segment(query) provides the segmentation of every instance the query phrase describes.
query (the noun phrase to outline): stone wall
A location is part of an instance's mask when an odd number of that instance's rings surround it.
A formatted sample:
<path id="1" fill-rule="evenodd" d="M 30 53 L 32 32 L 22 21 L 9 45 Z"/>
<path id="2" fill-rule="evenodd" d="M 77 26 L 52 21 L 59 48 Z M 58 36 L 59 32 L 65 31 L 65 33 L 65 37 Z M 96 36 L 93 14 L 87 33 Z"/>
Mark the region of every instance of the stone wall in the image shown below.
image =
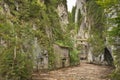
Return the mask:
<path id="1" fill-rule="evenodd" d="M 58 45 L 54 44 L 53 46 L 54 50 L 55 58 L 56 56 L 55 60 L 55 64 L 56 68 L 66 67 L 70 65 L 69 58 L 69 49 L 65 47 L 62 47 Z"/>
<path id="2" fill-rule="evenodd" d="M 39 46 L 41 45 L 38 45 L 38 41 L 37 38 L 34 38 L 34 45 L 33 49 L 34 63 L 34 69 L 37 70 L 44 69 L 48 69 L 48 54 L 47 50 L 44 49 Z"/>

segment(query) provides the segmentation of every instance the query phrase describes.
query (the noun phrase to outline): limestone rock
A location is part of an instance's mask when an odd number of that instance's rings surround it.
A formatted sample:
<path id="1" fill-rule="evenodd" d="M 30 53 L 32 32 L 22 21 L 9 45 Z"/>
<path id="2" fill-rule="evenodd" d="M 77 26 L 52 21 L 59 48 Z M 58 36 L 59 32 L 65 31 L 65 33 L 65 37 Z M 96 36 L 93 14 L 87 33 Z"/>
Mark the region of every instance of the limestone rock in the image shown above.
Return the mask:
<path id="1" fill-rule="evenodd" d="M 65 27 L 68 23 L 68 15 L 66 6 L 62 3 L 60 3 L 59 5 L 58 3 L 57 11 L 59 16 L 62 29 L 64 32 L 66 29 L 66 27 Z"/>

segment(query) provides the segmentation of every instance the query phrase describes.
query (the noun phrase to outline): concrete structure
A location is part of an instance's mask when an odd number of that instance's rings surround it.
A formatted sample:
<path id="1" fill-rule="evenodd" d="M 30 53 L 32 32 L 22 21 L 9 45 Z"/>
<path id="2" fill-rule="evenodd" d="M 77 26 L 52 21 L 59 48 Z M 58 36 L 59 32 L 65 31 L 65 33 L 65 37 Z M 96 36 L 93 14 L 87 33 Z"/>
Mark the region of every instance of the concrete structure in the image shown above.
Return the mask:
<path id="1" fill-rule="evenodd" d="M 56 44 L 53 45 L 54 50 L 55 58 L 56 56 L 55 60 L 55 64 L 56 68 L 66 67 L 70 65 L 69 58 L 69 49 L 67 47 L 63 47 Z"/>

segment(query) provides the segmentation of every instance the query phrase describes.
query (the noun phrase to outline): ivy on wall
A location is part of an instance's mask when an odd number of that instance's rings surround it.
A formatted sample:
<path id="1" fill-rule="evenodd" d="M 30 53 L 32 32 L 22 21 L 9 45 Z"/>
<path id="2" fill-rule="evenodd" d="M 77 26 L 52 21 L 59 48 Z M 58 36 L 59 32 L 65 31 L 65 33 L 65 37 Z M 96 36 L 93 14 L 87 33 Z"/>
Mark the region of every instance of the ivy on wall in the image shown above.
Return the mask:
<path id="1" fill-rule="evenodd" d="M 55 1 L 47 0 L 44 2 L 46 3 L 43 3 L 38 0 L 16 0 L 18 1 L 10 0 L 3 0 L 2 3 L 7 5 L 9 6 L 5 8 L 10 11 L 10 15 L 8 15 L 6 11 L 5 13 L 4 10 L 4 6 L 0 6 L 0 12 L 4 12 L 5 14 L 0 14 L 0 38 L 1 42 L 0 49 L 0 56 L 1 54 L 0 61 L 1 59 L 0 66 L 0 70 L 1 76 L 4 75 L 3 77 L 4 79 L 21 80 L 28 80 L 31 76 L 33 68 L 33 41 L 36 36 L 38 40 L 38 43 L 40 46 L 48 51 L 49 59 L 49 68 L 54 68 L 55 55 L 53 53 L 53 46 L 52 46 L 56 41 L 61 40 L 62 42 L 63 38 L 65 42 L 65 40 L 64 36 L 62 33 L 61 26 L 60 24 L 58 15 L 56 11 L 56 7 L 59 1 L 53 0 Z M 47 33 L 46 26 L 52 35 L 49 38 Z M 66 4 L 65 0 L 59 0 L 61 1 L 60 2 L 65 2 Z M 33 27 L 33 25 L 36 29 L 34 31 Z M 8 70 L 9 68 L 9 72 Z"/>
<path id="2" fill-rule="evenodd" d="M 103 10 L 104 12 L 104 9 L 97 4 L 94 0 L 90 0 L 92 1 L 88 1 L 87 4 L 87 13 L 89 25 L 91 26 L 90 29 L 90 39 L 89 37 L 88 41 L 93 48 L 93 53 L 96 57 L 97 56 L 102 53 L 103 53 L 105 47 L 104 43 L 105 45 L 105 35 L 104 37 L 105 33 L 104 35 L 105 29 L 104 21 L 105 21 Z"/>

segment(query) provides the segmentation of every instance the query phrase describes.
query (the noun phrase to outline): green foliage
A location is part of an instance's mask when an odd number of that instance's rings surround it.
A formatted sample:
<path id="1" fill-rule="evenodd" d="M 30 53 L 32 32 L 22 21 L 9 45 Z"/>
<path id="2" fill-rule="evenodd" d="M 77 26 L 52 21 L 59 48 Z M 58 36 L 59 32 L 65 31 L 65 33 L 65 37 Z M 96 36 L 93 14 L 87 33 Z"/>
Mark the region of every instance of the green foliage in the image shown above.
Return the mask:
<path id="1" fill-rule="evenodd" d="M 120 53 L 119 45 L 119 41 L 115 41 L 119 38 L 120 38 L 120 12 L 119 7 L 120 1 L 118 0 L 105 0 L 104 2 L 99 0 L 98 0 L 98 4 L 102 6 L 106 11 L 105 13 L 104 11 L 105 15 L 107 15 L 111 14 L 111 15 L 106 17 L 107 23 L 106 22 L 108 29 L 111 27 L 113 28 L 109 31 L 108 30 L 109 41 L 111 41 L 111 44 L 115 46 L 114 47 L 117 49 L 113 51 L 113 55 L 115 56 L 114 60 L 114 64 L 116 68 L 115 70 L 111 75 L 112 80 L 119 80 L 120 78 L 120 73 L 119 75 L 120 71 L 120 56 L 119 51 Z"/>
<path id="2" fill-rule="evenodd" d="M 112 24 L 118 24 L 116 25 L 118 26 L 114 27 L 113 28 L 110 32 L 109 30 L 109 35 L 112 36 L 116 37 L 120 36 L 120 16 L 119 16 L 115 18 L 114 19 L 114 23 Z"/>
<path id="3" fill-rule="evenodd" d="M 104 23 L 105 19 L 104 16 L 105 18 L 103 11 L 104 13 L 104 9 L 100 6 L 93 0 L 89 1 L 87 3 L 87 14 L 89 18 L 92 18 L 91 22 L 91 26 L 94 26 L 90 28 L 95 28 L 96 26 L 97 30 L 99 27 L 100 31 L 104 30 Z"/>
<path id="4" fill-rule="evenodd" d="M 55 8 L 59 5 L 57 4 L 61 4 L 61 3 L 65 5 L 67 8 L 67 0 L 45 0 L 45 4 L 50 7 L 53 6 Z"/>
<path id="5" fill-rule="evenodd" d="M 115 4 L 116 4 L 120 1 L 118 0 L 103 0 L 105 1 L 100 0 L 96 0 L 96 2 L 100 5 L 105 8 L 109 8 Z"/>
<path id="6" fill-rule="evenodd" d="M 78 27 L 81 23 L 82 16 L 79 8 L 78 14 L 78 18 L 77 21 L 78 19 L 77 23 Z"/>
<path id="7" fill-rule="evenodd" d="M 88 41 L 93 48 L 94 48 L 93 52 L 95 56 L 97 56 L 102 53 L 103 53 L 103 51 L 105 47 L 104 42 L 105 38 L 104 34 L 105 30 L 104 22 L 105 23 L 104 15 L 103 11 L 104 11 L 102 7 L 97 4 L 94 0 L 90 0 L 92 1 L 88 1 L 87 4 L 87 15 L 89 19 L 89 21 L 88 21 L 90 24 L 91 27 L 90 30 L 91 28 L 90 33 L 91 35 L 89 39 L 88 40 Z"/>
<path id="8" fill-rule="evenodd" d="M 47 51 L 51 51 L 49 53 L 49 68 L 50 70 L 55 69 L 55 57 L 56 59 L 54 52 L 53 54 L 53 49 L 48 48 L 51 49 Z"/>
<path id="9" fill-rule="evenodd" d="M 97 32 L 98 31 L 94 32 L 92 36 L 88 39 L 89 40 L 87 41 L 91 43 L 91 47 L 92 45 L 94 49 L 93 50 L 94 56 L 98 56 L 99 54 L 103 53 L 105 47 L 104 42 L 104 40 L 100 35 L 99 31 Z"/>
<path id="10" fill-rule="evenodd" d="M 112 75 L 111 73 L 111 79 L 114 80 L 120 80 L 120 76 L 119 78 L 120 74 L 119 72 L 120 72 L 120 71 L 115 71 Z"/>
<path id="11" fill-rule="evenodd" d="M 63 38 L 62 36 L 62 39 L 57 40 L 56 43 L 57 44 L 64 47 L 73 48 L 73 44 L 74 44 L 70 36 L 71 34 L 70 35 L 69 30 L 67 31 L 66 29 L 66 33 L 65 31 Z M 68 25 L 68 27 L 69 27 L 69 26 Z"/>
<path id="12" fill-rule="evenodd" d="M 75 14 L 76 6 L 74 7 L 73 5 L 72 12 L 69 12 L 69 15 L 68 13 L 69 17 L 68 16 L 69 19 L 70 24 L 71 23 L 75 22 Z"/>
<path id="13" fill-rule="evenodd" d="M 112 80 L 119 80 L 120 78 L 120 53 L 119 55 L 120 49 L 116 49 L 118 50 L 114 51 L 113 55 L 115 55 L 116 56 L 114 62 L 116 69 L 112 72 L 111 76 L 110 76 Z"/>
<path id="14" fill-rule="evenodd" d="M 38 41 L 38 43 L 40 46 L 48 51 L 49 63 L 49 68 L 51 69 L 55 67 L 55 56 L 53 52 L 53 45 L 55 42 L 61 45 L 66 46 L 70 48 L 73 48 L 73 42 L 70 37 L 71 34 L 69 33 L 71 29 L 70 28 L 70 27 L 74 27 L 74 23 L 70 24 L 69 30 L 65 32 L 62 31 L 61 26 L 59 19 L 58 12 L 57 14 L 56 8 L 58 5 L 58 4 L 62 3 L 66 5 L 66 0 L 45 0 L 45 2 L 44 4 L 39 1 L 41 0 L 3 0 L 8 6 L 8 7 L 10 10 L 10 15 L 4 14 L 0 14 L 0 37 L 1 35 L 0 40 L 3 40 L 4 43 L 0 45 L 0 75 L 6 80 L 29 80 L 30 77 L 33 69 L 32 68 L 34 63 L 33 62 L 34 53 L 33 52 L 33 46 L 34 38 L 37 37 Z M 71 50 L 71 60 L 72 58 L 76 65 L 78 60 L 77 58 L 77 54 L 78 54 L 76 50 Z M 4 8 L 3 6 L 0 6 L 0 13 L 1 13 Z M 18 10 L 17 11 L 16 6 L 18 6 Z M 34 26 L 37 29 L 33 29 Z"/>
<path id="15" fill-rule="evenodd" d="M 42 15 L 47 14 L 43 12 L 46 10 L 46 6 L 42 3 L 39 1 L 35 1 L 37 2 L 33 1 L 31 2 L 30 3 L 30 18 L 38 18 L 45 17 Z"/>
<path id="16" fill-rule="evenodd" d="M 79 62 L 80 58 L 79 60 L 79 55 L 77 54 L 79 54 L 77 50 L 78 49 L 74 49 L 70 51 L 70 62 L 71 66 L 76 65 L 78 65 L 80 61 Z"/>
<path id="17" fill-rule="evenodd" d="M 77 16 L 78 20 L 77 18 L 77 23 L 75 23 L 75 14 L 76 6 L 72 8 L 72 12 L 69 12 L 68 14 L 69 22 L 68 26 L 69 24 L 68 30 L 75 30 L 77 33 L 81 22 L 82 16 L 81 15 L 80 8 L 78 12 L 78 18 Z"/>
<path id="18" fill-rule="evenodd" d="M 17 53 L 16 59 L 14 59 L 14 56 L 13 49 L 9 50 L 8 48 L 5 52 L 4 50 L 4 54 L 3 52 L 0 58 L 1 62 L 0 63 L 0 72 L 2 76 L 3 78 L 4 76 L 4 80 L 7 80 L 5 79 L 10 80 L 30 80 L 28 79 L 32 76 L 30 76 L 32 73 L 32 67 L 31 63 L 32 63 L 30 59 L 29 60 L 26 54 L 27 53 Z"/>
<path id="19" fill-rule="evenodd" d="M 0 32 L 1 38 L 4 42 L 0 47 L 1 47 L 0 50 L 1 48 L 0 56 L 1 54 L 0 59 L 0 74 L 3 78 L 3 80 L 28 80 L 30 78 L 32 71 L 32 61 L 31 59 L 33 58 L 29 58 L 30 54 L 30 51 L 28 51 L 24 53 L 21 49 L 23 49 L 20 47 L 24 45 L 23 44 L 21 41 L 24 39 L 22 38 L 25 33 L 29 33 L 28 29 L 27 32 L 23 32 L 27 30 L 24 27 L 23 31 L 20 27 L 16 26 L 16 24 L 12 24 L 9 20 L 8 22 L 0 24 Z"/>
<path id="20" fill-rule="evenodd" d="M 70 47 L 69 48 L 71 47 L 67 45 L 66 42 L 62 41 L 58 40 L 60 41 L 56 41 L 56 44 L 60 46 L 66 47 Z"/>
<path id="21" fill-rule="evenodd" d="M 70 45 L 70 64 L 71 66 L 78 65 L 80 61 L 79 62 L 80 58 L 79 60 L 79 54 L 77 49 L 75 48 L 74 47 L 74 46 L 76 43 L 74 39 L 72 39 L 74 37 L 77 33 L 78 32 L 81 21 L 82 17 L 79 9 L 78 15 L 78 19 L 76 20 L 79 22 L 75 23 L 75 15 L 76 7 L 75 5 L 72 9 L 72 12 L 68 12 L 68 16 L 69 22 L 67 29 L 67 33 L 69 33 L 69 36 L 71 39 L 69 39 L 68 38 L 68 42 Z M 73 37 L 71 37 L 71 36 L 72 36 Z M 66 40 L 66 42 L 67 42 L 67 41 Z"/>

